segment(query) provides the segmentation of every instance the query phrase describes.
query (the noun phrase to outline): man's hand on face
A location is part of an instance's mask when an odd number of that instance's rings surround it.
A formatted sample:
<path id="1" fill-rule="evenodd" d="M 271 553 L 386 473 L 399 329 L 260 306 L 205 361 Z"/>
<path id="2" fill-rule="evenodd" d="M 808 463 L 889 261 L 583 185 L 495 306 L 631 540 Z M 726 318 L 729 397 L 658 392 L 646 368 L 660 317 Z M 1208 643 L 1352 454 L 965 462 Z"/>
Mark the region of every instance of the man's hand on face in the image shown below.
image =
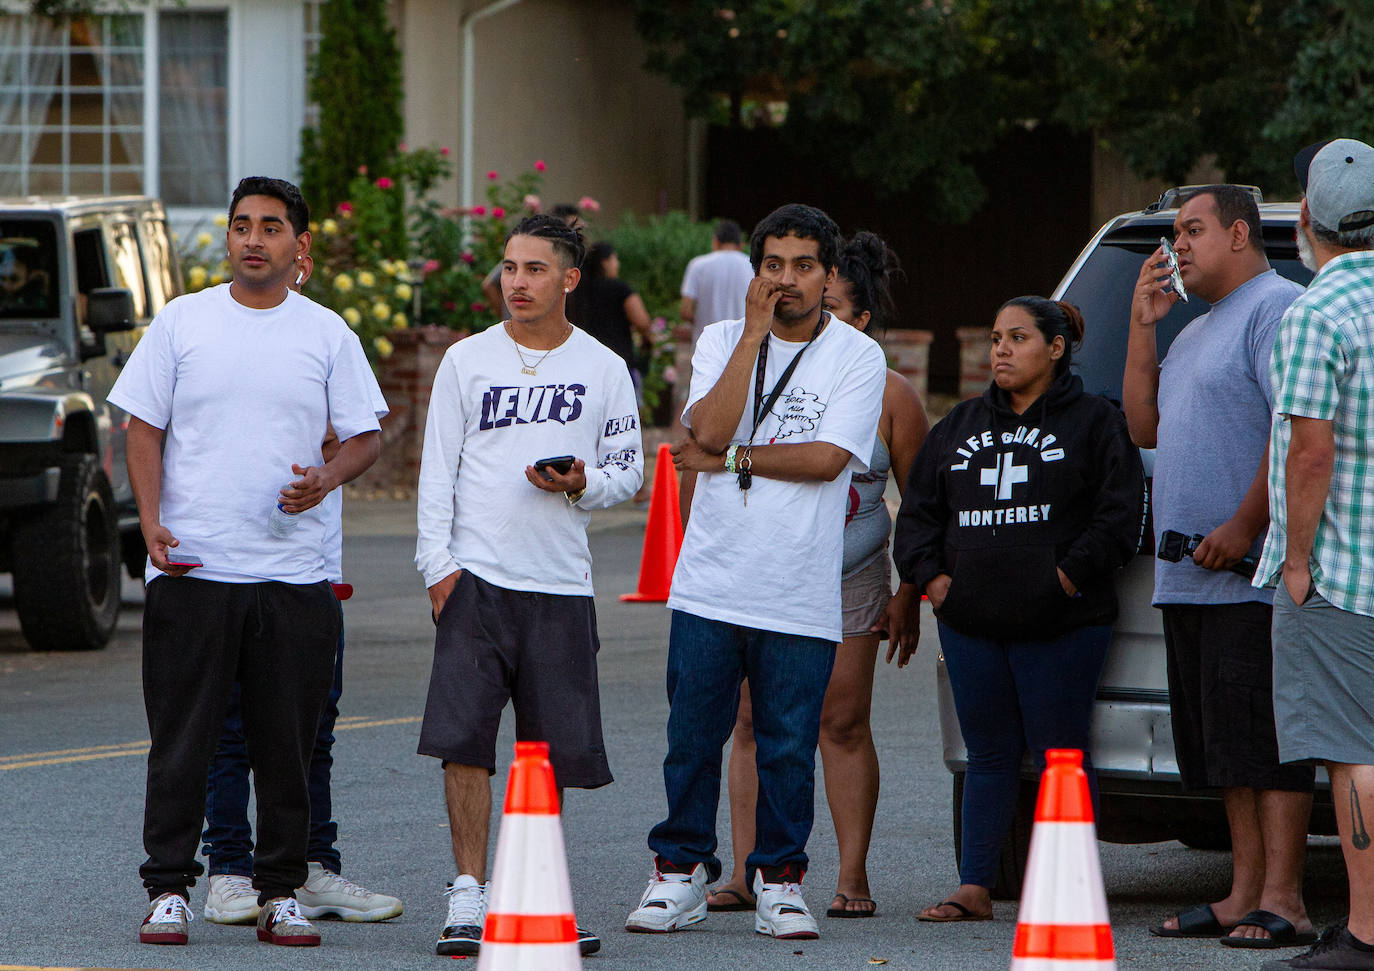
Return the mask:
<path id="1" fill-rule="evenodd" d="M 782 287 L 757 275 L 750 283 L 746 296 L 746 310 L 744 336 L 755 339 L 765 339 L 773 323 L 775 308 L 782 294 Z"/>
<path id="2" fill-rule="evenodd" d="M 1132 325 L 1153 326 L 1164 317 L 1179 299 L 1179 295 L 1168 288 L 1171 275 L 1162 247 L 1158 247 L 1147 259 L 1141 269 L 1133 295 L 1131 309 L 1131 321 Z"/>
<path id="3" fill-rule="evenodd" d="M 1212 530 L 1199 545 L 1193 555 L 1194 564 L 1210 570 L 1225 570 L 1239 562 L 1249 551 L 1253 538 L 1244 528 L 1231 519 Z"/>

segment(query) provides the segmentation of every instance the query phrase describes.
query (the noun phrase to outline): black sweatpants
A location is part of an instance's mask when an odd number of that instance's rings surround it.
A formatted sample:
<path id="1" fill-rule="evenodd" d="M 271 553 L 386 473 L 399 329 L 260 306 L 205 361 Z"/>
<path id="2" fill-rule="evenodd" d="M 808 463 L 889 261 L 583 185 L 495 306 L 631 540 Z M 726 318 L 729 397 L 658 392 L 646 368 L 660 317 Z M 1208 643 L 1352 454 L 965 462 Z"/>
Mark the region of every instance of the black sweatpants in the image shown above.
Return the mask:
<path id="1" fill-rule="evenodd" d="M 231 583 L 162 576 L 148 584 L 143 625 L 143 688 L 150 733 L 143 843 L 149 858 L 139 870 L 151 899 L 165 892 L 185 893 L 204 869 L 194 858 L 203 824 L 207 773 L 221 733 L 233 684 L 239 682 L 244 734 L 258 800 L 254 885 L 261 901 L 290 895 L 305 882 L 309 816 L 307 770 L 321 714 L 333 680 L 334 657 L 341 626 L 341 608 L 327 581 L 300 585 L 277 582 Z"/>

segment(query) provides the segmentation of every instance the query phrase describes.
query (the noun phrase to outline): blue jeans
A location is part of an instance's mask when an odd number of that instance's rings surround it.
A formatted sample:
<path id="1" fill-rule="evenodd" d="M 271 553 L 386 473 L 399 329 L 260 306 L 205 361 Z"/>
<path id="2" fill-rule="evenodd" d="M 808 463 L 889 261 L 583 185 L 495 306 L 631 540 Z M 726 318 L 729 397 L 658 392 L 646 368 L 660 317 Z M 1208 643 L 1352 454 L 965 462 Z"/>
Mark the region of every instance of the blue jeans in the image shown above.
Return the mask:
<path id="1" fill-rule="evenodd" d="M 648 845 L 663 860 L 684 868 L 706 863 L 710 880 L 718 880 L 722 866 L 717 856 L 716 817 L 719 801 L 723 750 L 737 716 L 741 681 L 747 677 L 751 687 L 759 785 L 756 813 L 756 843 L 745 864 L 751 880 L 754 869 L 796 867 L 791 879 L 799 882 L 808 860 L 805 848 L 813 824 L 815 755 L 823 700 L 834 662 L 836 643 L 824 639 L 764 631 L 673 611 L 667 667 L 668 721 L 668 753 L 663 766 L 669 817 L 651 830 Z"/>
<path id="2" fill-rule="evenodd" d="M 960 883 L 991 887 L 995 885 L 1000 847 L 1015 815 L 1023 755 L 1028 749 L 1042 772 L 1046 748 L 1080 748 L 1096 811 L 1096 779 L 1090 756 L 1090 727 L 1096 688 L 1111 639 L 1112 625 L 1081 628 L 1048 640 L 1002 641 L 964 635 L 940 623 L 937 627 L 968 757 L 962 808 Z"/>
<path id="3" fill-rule="evenodd" d="M 220 741 L 208 774 L 202 851 L 209 860 L 209 875 L 230 874 L 252 877 L 254 845 L 248 815 L 250 771 L 239 704 L 239 687 L 235 684 Z M 333 730 L 339 713 L 338 704 L 342 691 L 344 637 L 341 630 L 336 656 L 334 679 L 320 723 L 309 766 L 307 780 L 310 805 L 310 829 L 306 860 L 320 863 L 327 870 L 338 874 L 341 866 L 340 854 L 336 848 L 337 824 L 332 818 L 331 785 Z"/>

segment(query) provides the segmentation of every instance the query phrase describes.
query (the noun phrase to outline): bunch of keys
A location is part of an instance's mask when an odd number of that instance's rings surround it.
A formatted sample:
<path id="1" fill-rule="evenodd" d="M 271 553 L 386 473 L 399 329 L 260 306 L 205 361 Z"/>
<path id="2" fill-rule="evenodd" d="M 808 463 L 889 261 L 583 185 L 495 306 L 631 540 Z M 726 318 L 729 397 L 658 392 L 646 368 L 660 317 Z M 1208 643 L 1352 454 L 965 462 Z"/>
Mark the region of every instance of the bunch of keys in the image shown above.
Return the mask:
<path id="1" fill-rule="evenodd" d="M 747 446 L 743 456 L 739 462 L 739 469 L 737 473 L 737 479 L 738 485 L 743 494 L 745 507 L 747 506 L 748 492 L 752 484 L 752 475 L 751 470 L 752 462 Z"/>

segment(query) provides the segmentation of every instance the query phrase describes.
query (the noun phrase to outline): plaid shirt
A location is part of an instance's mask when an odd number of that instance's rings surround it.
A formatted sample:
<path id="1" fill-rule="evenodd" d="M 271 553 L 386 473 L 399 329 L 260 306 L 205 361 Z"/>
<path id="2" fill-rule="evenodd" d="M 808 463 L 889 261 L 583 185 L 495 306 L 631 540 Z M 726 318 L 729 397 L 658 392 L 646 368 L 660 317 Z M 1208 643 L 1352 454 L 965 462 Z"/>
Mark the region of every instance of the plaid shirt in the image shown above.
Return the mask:
<path id="1" fill-rule="evenodd" d="M 1332 421 L 1335 453 L 1331 482 L 1313 544 L 1310 567 L 1318 593 L 1340 609 L 1374 617 L 1374 250 L 1340 255 L 1327 263 L 1284 315 L 1279 326 L 1269 372 L 1275 390 L 1268 479 L 1271 523 L 1255 580 L 1256 586 L 1277 584 L 1286 553 L 1286 513 L 1285 468 L 1291 437 L 1290 416 Z"/>

